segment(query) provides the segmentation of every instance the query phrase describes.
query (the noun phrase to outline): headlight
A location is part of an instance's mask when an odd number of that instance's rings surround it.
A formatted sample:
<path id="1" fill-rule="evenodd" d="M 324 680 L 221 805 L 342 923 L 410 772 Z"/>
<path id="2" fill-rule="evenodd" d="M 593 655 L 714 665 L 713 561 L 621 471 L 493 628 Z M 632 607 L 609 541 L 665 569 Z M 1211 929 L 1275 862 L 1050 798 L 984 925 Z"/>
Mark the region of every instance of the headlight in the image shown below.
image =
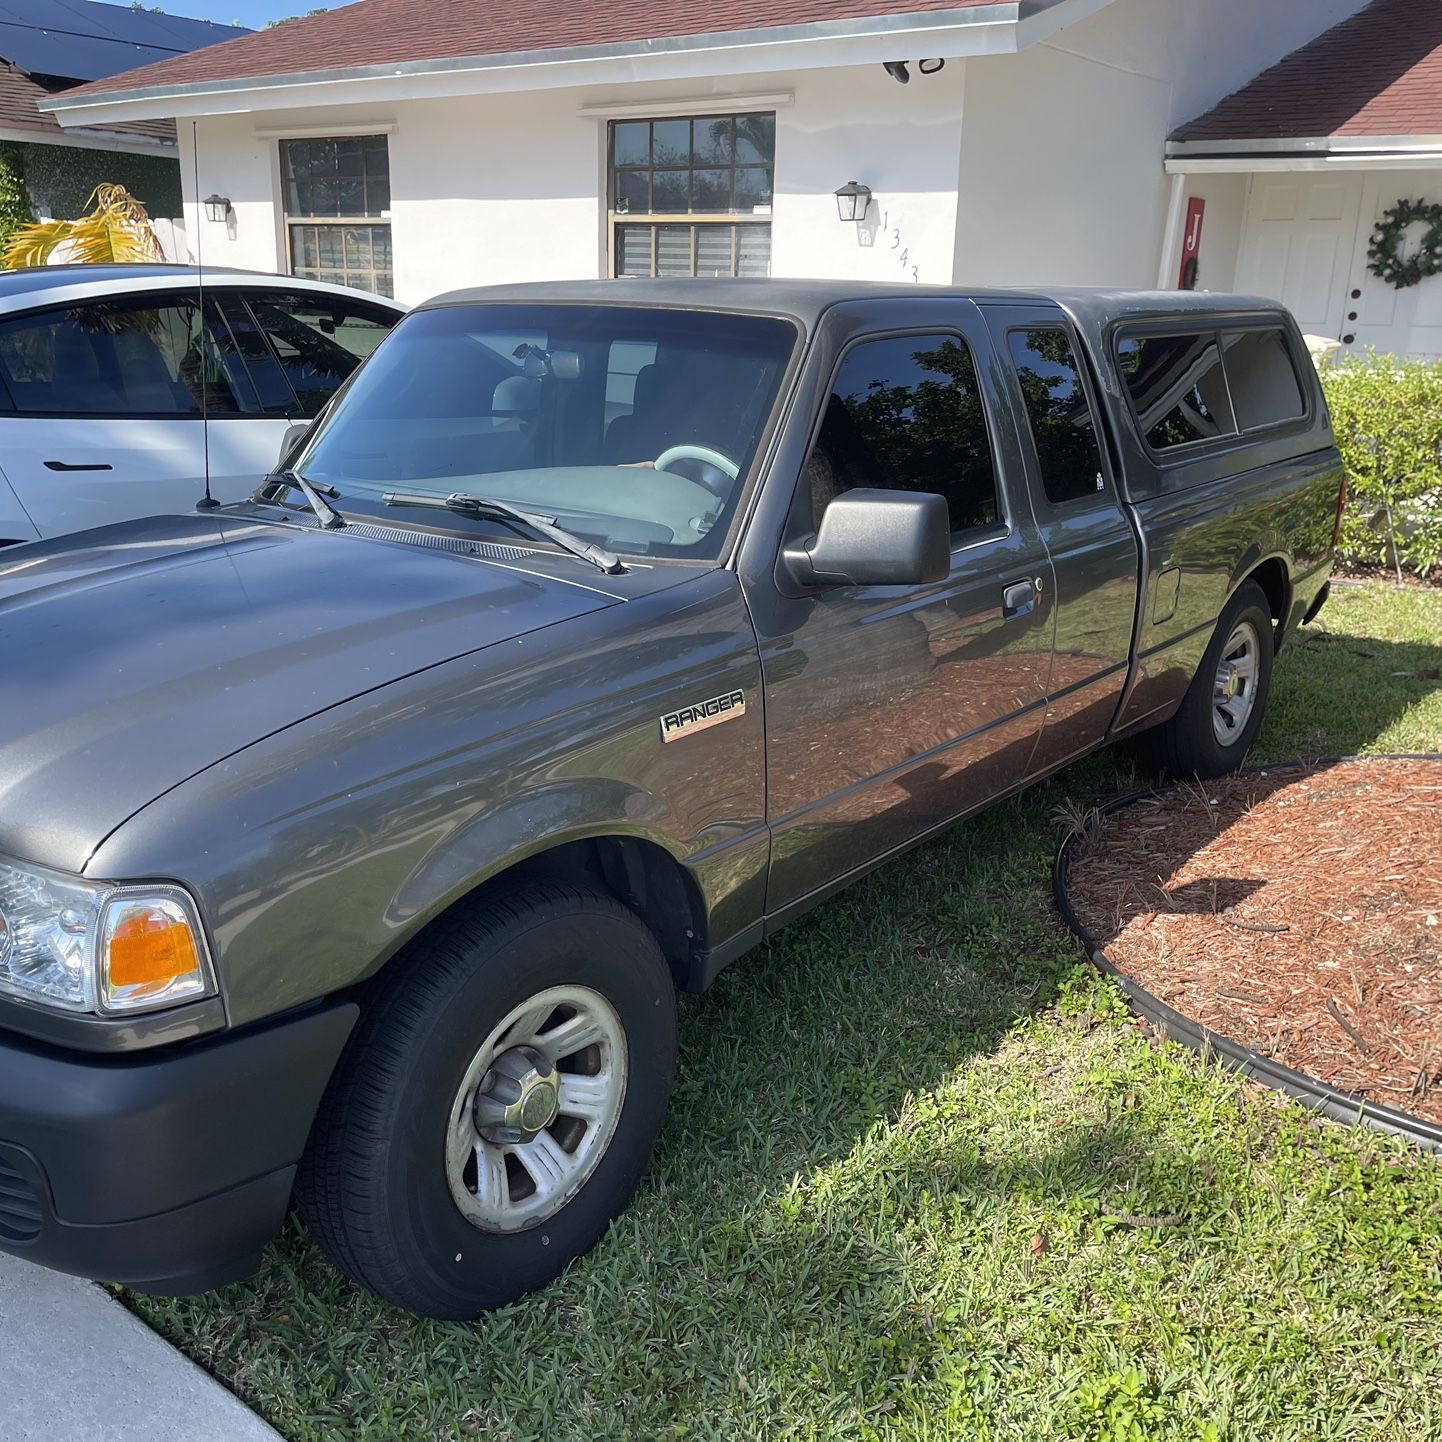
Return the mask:
<path id="1" fill-rule="evenodd" d="M 151 1010 L 209 994 L 214 988 L 209 958 L 195 903 L 183 889 L 166 885 L 119 886 L 99 884 L 0 857 L 0 992 L 71 1010 L 117 1014 Z"/>

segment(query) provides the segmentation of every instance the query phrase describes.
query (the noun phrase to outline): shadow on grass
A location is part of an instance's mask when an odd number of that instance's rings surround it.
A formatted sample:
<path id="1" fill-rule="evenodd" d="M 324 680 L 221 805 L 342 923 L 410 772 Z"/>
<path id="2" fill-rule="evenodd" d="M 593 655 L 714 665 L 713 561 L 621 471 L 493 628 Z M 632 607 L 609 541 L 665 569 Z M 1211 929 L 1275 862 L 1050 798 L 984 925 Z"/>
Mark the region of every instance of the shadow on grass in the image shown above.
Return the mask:
<path id="1" fill-rule="evenodd" d="M 963 1334 L 978 1291 L 964 1278 L 935 1291 L 956 1300 L 943 1316 L 917 1300 L 918 1277 L 935 1249 L 1019 1275 L 1036 1310 L 1049 1310 L 1047 1257 L 1031 1253 L 1030 1204 L 1003 1215 L 1003 1199 L 1057 1207 L 1083 1232 L 1133 1224 L 1104 1217 L 1106 1208 L 1200 1219 L 1232 1205 L 1202 1163 L 1158 1141 L 1158 1122 L 1096 1098 L 1096 1079 L 1081 1073 L 1091 1110 L 1069 1114 L 1067 1084 L 1042 1080 L 1063 1045 L 1025 1040 L 1004 1069 L 990 1057 L 1030 1017 L 1055 1006 L 1077 969 L 1080 951 L 1050 910 L 1049 877 L 1062 805 L 1093 804 L 1149 783 L 1124 749 L 1085 760 L 886 866 L 807 916 L 723 976 L 704 998 L 683 1000 L 681 1065 L 668 1125 L 635 1204 L 591 1256 L 545 1292 L 467 1328 L 408 1319 L 341 1282 L 294 1227 L 273 1250 L 261 1278 L 204 1298 L 139 1305 L 137 1309 L 296 1435 L 439 1435 L 500 1391 L 540 1435 L 584 1435 L 572 1414 L 599 1407 L 586 1435 L 652 1434 L 679 1417 L 697 1426 L 737 1405 L 736 1376 L 799 1407 L 866 1406 L 880 1396 L 878 1379 L 926 1381 L 944 1367 L 966 1368 L 970 1348 L 1008 1345 L 993 1329 Z M 1442 647 L 1304 632 L 1283 651 L 1257 761 L 1367 750 L 1442 684 Z M 986 1107 L 922 1146 L 907 1129 L 912 1107 L 935 1102 L 949 1076 L 970 1071 Z"/>
<path id="2" fill-rule="evenodd" d="M 1278 658 L 1272 686 L 1272 712 L 1253 759 L 1282 760 L 1311 756 L 1342 756 L 1367 751 L 1422 701 L 1442 689 L 1442 646 L 1419 642 L 1400 642 L 1368 636 L 1336 635 L 1308 627 L 1289 639 Z"/>

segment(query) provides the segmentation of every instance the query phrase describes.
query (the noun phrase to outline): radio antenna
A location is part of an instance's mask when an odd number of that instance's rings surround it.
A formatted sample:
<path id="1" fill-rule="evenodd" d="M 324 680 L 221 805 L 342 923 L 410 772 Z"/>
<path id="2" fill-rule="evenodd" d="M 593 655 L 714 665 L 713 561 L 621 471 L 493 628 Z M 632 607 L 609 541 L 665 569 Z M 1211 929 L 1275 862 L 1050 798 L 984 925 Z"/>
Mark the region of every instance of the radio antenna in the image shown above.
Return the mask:
<path id="1" fill-rule="evenodd" d="M 192 161 L 196 217 L 195 248 L 197 276 L 200 402 L 202 426 L 204 476 L 204 497 L 196 503 L 196 510 L 209 510 L 219 508 L 219 503 L 211 495 L 211 484 L 208 423 L 208 393 L 206 343 L 207 330 L 205 311 L 204 278 L 202 240 L 204 209 L 199 193 L 198 146 L 198 128 L 196 119 L 192 119 Z"/>

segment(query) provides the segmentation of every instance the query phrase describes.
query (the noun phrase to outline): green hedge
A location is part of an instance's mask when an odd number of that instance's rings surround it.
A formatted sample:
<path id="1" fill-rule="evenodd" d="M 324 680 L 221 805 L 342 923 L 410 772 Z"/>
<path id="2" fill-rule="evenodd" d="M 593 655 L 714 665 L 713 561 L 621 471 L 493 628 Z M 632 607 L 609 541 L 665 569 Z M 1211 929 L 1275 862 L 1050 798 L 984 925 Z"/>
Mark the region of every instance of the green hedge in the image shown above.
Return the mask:
<path id="1" fill-rule="evenodd" d="M 1442 563 L 1442 363 L 1368 354 L 1323 367 L 1322 376 L 1337 439 L 1349 474 L 1350 499 L 1343 522 L 1340 550 L 1342 559 L 1432 576 Z"/>
<path id="2" fill-rule="evenodd" d="M 0 248 L 8 241 L 14 230 L 34 219 L 32 207 L 26 184 L 23 161 L 18 148 L 10 145 L 0 145 Z"/>

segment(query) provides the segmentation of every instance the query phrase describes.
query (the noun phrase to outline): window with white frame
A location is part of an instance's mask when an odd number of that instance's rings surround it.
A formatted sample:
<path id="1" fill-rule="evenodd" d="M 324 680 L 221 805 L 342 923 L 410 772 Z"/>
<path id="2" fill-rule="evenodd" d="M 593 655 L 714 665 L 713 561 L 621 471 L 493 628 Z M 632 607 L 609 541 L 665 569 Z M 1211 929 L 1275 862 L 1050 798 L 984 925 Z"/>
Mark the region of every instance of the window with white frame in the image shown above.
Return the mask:
<path id="1" fill-rule="evenodd" d="M 279 145 L 290 273 L 298 276 L 362 289 L 389 296 L 394 294 L 390 220 L 390 190 L 387 137 L 383 135 L 284 140 Z"/>
<path id="2" fill-rule="evenodd" d="M 610 122 L 608 150 L 611 272 L 616 277 L 764 277 L 770 274 L 772 200 L 776 126 L 773 112 Z"/>

